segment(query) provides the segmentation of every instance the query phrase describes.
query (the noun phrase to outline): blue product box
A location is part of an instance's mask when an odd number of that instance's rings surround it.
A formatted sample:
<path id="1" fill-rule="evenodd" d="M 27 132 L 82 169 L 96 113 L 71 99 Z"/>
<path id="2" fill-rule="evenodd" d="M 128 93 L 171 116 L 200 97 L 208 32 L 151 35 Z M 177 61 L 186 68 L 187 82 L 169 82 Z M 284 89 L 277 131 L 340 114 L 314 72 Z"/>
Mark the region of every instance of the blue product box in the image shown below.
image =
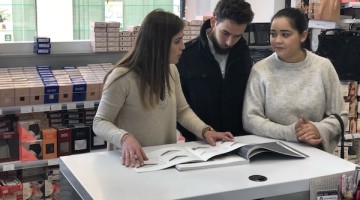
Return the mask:
<path id="1" fill-rule="evenodd" d="M 45 104 L 58 103 L 59 101 L 59 87 L 57 83 L 58 82 L 44 82 L 44 89 L 45 87 L 44 96 L 44 102 Z"/>
<path id="2" fill-rule="evenodd" d="M 41 54 L 50 54 L 51 52 L 50 48 L 44 48 L 40 49 L 34 48 L 34 53 Z"/>
<path id="3" fill-rule="evenodd" d="M 36 66 L 37 71 L 46 70 L 51 70 L 51 67 L 49 66 Z"/>
<path id="4" fill-rule="evenodd" d="M 56 82 L 57 81 L 55 77 L 53 76 L 49 76 L 45 77 L 41 77 L 41 78 L 43 82 L 43 83 L 50 82 Z"/>
<path id="5" fill-rule="evenodd" d="M 66 70 L 69 69 L 77 69 L 77 67 L 75 66 L 65 66 L 62 68 Z"/>
<path id="6" fill-rule="evenodd" d="M 50 43 L 51 42 L 50 38 L 46 37 L 42 37 L 36 36 L 34 38 L 34 42 L 39 43 Z"/>
<path id="7" fill-rule="evenodd" d="M 73 102 L 78 101 L 85 101 L 86 99 L 86 90 L 87 92 L 86 87 L 87 89 L 86 85 L 86 82 L 83 81 L 79 82 L 74 82 L 73 80 L 73 91 L 72 100 Z"/>
<path id="8" fill-rule="evenodd" d="M 50 49 L 51 47 L 51 43 L 34 43 L 34 48 L 39 49 L 46 49 L 46 48 Z"/>

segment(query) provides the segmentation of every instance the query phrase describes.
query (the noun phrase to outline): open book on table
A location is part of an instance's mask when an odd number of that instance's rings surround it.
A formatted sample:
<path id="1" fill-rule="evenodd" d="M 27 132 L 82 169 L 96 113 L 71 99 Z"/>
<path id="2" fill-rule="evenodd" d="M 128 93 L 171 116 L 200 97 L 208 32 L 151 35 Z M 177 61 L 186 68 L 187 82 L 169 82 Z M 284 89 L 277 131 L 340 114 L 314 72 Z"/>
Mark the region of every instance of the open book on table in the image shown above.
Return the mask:
<path id="1" fill-rule="evenodd" d="M 209 168 L 223 166 L 246 164 L 249 163 L 250 158 L 260 153 L 269 152 L 273 152 L 293 157 L 304 158 L 308 156 L 290 147 L 279 141 L 266 143 L 254 144 L 246 144 L 238 142 L 229 142 L 217 141 L 215 147 L 201 142 L 194 142 L 188 143 L 188 145 L 184 147 L 167 147 L 150 152 L 146 152 L 149 159 L 145 161 L 143 166 L 134 168 L 135 171 L 140 172 L 145 172 L 159 170 L 175 166 L 180 171 L 196 169 Z"/>

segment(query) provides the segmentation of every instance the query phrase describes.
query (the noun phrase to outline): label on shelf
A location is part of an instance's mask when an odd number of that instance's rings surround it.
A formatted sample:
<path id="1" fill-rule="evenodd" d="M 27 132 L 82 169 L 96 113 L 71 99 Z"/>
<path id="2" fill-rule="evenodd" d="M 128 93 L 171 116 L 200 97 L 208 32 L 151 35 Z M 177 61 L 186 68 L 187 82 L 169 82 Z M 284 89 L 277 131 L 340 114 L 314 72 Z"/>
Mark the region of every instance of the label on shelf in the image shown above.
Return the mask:
<path id="1" fill-rule="evenodd" d="M 32 108 L 34 107 L 30 106 L 22 106 L 20 110 L 22 110 L 19 112 L 24 113 L 32 113 Z"/>
<path id="2" fill-rule="evenodd" d="M 68 102 L 67 107 L 68 110 L 75 109 L 76 109 L 76 103 L 69 103 Z"/>
<path id="3" fill-rule="evenodd" d="M 15 168 L 14 164 L 4 164 L 3 167 L 3 171 L 10 171 L 15 170 Z"/>
<path id="4" fill-rule="evenodd" d="M 35 105 L 37 106 L 33 106 L 34 113 L 35 112 L 41 112 L 50 111 L 50 105 Z"/>
<path id="5" fill-rule="evenodd" d="M 50 107 L 51 111 L 57 111 L 62 110 L 62 104 L 52 104 Z"/>
<path id="6" fill-rule="evenodd" d="M 48 166 L 57 165 L 59 165 L 59 159 L 55 158 L 56 159 L 49 159 L 48 162 Z"/>
<path id="7" fill-rule="evenodd" d="M 92 101 L 88 101 L 84 102 L 84 108 L 94 108 L 94 102 Z"/>

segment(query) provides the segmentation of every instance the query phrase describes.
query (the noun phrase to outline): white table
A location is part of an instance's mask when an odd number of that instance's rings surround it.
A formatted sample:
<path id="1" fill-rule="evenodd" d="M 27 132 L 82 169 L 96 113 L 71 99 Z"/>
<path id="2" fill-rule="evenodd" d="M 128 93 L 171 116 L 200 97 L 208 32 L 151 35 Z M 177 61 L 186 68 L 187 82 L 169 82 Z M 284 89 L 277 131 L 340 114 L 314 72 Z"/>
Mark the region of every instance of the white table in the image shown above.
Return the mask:
<path id="1" fill-rule="evenodd" d="M 74 190 L 72 200 L 78 195 L 82 199 L 108 200 L 117 199 L 154 199 L 158 200 L 165 199 L 239 199 L 244 200 L 278 196 L 304 192 L 308 194 L 310 180 L 319 177 L 354 171 L 356 165 L 320 150 L 302 144 L 285 142 L 289 145 L 308 155 L 307 159 L 289 159 L 282 157 L 260 157 L 249 164 L 234 166 L 180 172 L 173 168 L 158 171 L 143 173 L 136 173 L 133 169 L 124 167 L 121 163 L 121 155 L 119 151 L 110 151 L 69 156 L 60 158 L 61 184 L 61 194 L 67 195 L 63 190 L 67 184 Z M 234 140 L 246 143 L 256 143 L 269 142 L 274 140 L 255 136 L 241 136 Z M 268 177 L 266 182 L 255 182 L 248 179 L 252 175 L 262 175 Z M 146 149 L 153 150 L 165 146 L 156 146 L 154 147 L 146 147 Z M 172 145 L 185 145 L 185 143 Z"/>

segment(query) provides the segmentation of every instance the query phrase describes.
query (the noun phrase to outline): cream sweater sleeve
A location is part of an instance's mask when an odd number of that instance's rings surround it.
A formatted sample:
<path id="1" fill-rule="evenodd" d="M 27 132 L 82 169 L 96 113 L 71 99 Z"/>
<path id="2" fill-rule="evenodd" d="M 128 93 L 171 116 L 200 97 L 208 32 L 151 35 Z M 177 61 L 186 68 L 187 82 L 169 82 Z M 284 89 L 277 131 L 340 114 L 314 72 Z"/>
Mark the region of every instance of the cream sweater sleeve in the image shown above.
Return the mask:
<path id="1" fill-rule="evenodd" d="M 125 69 L 116 68 L 109 76 L 107 80 L 104 85 L 102 96 L 99 106 L 93 121 L 93 129 L 95 134 L 103 138 L 108 142 L 115 145 L 116 147 L 121 148 L 121 143 L 120 145 L 121 138 L 128 132 L 120 128 L 115 125 L 117 116 L 125 101 L 126 96 L 129 91 L 129 88 L 127 83 L 127 79 L 124 77 L 117 79 L 115 79 L 125 72 Z"/>

